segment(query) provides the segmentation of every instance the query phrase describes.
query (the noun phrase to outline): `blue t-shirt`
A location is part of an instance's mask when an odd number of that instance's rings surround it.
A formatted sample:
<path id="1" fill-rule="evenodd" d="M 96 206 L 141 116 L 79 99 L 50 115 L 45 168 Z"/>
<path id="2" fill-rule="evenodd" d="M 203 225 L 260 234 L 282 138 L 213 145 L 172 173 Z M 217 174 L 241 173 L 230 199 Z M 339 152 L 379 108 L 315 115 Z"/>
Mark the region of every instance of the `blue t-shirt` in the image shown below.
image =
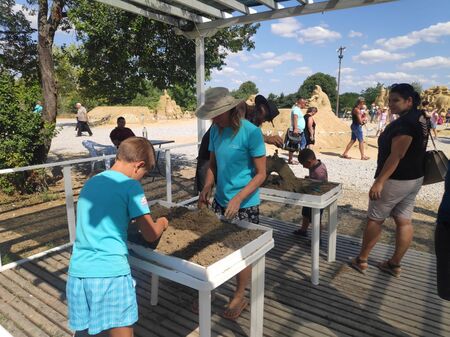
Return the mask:
<path id="1" fill-rule="evenodd" d="M 81 191 L 77 205 L 76 237 L 70 262 L 69 275 L 77 277 L 113 277 L 130 274 L 130 267 L 128 262 L 127 235 L 130 220 L 151 212 L 142 187 L 138 181 L 130 178 L 119 172 L 111 170 L 107 170 L 88 180 Z"/>
<path id="2" fill-rule="evenodd" d="M 303 113 L 300 108 L 296 105 L 294 105 L 291 110 L 291 125 L 294 125 L 294 115 L 298 116 L 297 117 L 297 126 L 298 128 L 302 133 L 305 128 L 305 122 Z"/>
<path id="3" fill-rule="evenodd" d="M 252 180 L 255 175 L 255 167 L 252 158 L 265 156 L 265 146 L 261 130 L 250 122 L 242 118 L 239 130 L 234 136 L 232 127 L 226 127 L 220 133 L 217 125 L 212 125 L 210 137 L 209 152 L 215 152 L 217 172 L 216 171 L 217 181 L 215 199 L 222 207 L 226 207 L 231 199 L 237 194 Z M 260 201 L 258 188 L 241 203 L 240 208 L 246 208 L 259 205 Z"/>
<path id="4" fill-rule="evenodd" d="M 41 105 L 37 104 L 34 108 L 33 111 L 34 113 L 38 113 L 40 114 L 42 113 L 43 107 Z"/>

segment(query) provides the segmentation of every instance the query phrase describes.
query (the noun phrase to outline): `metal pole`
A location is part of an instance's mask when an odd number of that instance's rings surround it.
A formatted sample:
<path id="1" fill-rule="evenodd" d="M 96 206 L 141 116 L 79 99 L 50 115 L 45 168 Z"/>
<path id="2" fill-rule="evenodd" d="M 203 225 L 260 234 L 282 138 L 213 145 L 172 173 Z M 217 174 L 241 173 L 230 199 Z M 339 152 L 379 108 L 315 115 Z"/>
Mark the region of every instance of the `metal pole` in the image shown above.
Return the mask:
<path id="1" fill-rule="evenodd" d="M 339 62 L 338 75 L 337 90 L 336 109 L 336 114 L 339 118 L 339 100 L 340 86 L 340 82 L 341 64 L 343 56 L 343 51 L 347 48 L 342 46 L 337 50 L 338 54 Z"/>
<path id="2" fill-rule="evenodd" d="M 196 50 L 196 84 L 197 104 L 197 108 L 204 104 L 205 94 L 205 67 L 204 44 L 204 36 L 200 36 L 195 38 Z M 197 119 L 198 137 L 198 142 L 200 143 L 203 136 L 206 132 L 207 125 L 205 120 Z"/>

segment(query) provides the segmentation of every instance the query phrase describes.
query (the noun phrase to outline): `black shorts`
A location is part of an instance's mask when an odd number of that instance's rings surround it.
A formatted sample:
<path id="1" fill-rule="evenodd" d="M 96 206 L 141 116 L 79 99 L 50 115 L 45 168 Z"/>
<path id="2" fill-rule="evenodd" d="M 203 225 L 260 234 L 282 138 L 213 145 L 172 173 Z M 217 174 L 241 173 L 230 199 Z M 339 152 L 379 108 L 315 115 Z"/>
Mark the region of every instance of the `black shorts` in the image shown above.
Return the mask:
<path id="1" fill-rule="evenodd" d="M 450 222 L 445 223 L 438 223 L 436 227 L 435 236 L 435 248 L 437 264 L 436 268 L 437 270 L 437 284 L 438 294 L 441 298 L 446 300 L 450 300 Z"/>
<path id="2" fill-rule="evenodd" d="M 306 217 L 311 223 L 312 213 L 312 208 L 308 207 L 302 207 L 302 213 L 301 213 L 303 217 Z M 323 209 L 321 209 L 320 212 L 320 220 L 322 219 Z"/>
<path id="3" fill-rule="evenodd" d="M 255 224 L 259 224 L 259 205 L 258 205 L 246 208 L 240 208 L 237 215 L 236 214 L 236 219 L 240 220 L 244 220 Z M 226 208 L 217 203 L 218 202 L 214 199 L 212 206 L 212 208 L 216 214 L 222 215 L 226 214 L 225 213 Z"/>

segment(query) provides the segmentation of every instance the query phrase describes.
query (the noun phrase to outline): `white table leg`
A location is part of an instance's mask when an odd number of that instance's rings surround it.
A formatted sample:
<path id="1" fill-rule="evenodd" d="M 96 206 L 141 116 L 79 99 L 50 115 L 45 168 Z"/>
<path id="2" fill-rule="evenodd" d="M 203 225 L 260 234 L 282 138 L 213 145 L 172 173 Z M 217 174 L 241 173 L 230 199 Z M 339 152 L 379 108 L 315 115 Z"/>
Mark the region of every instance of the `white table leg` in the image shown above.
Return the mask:
<path id="1" fill-rule="evenodd" d="M 264 288 L 265 266 L 265 256 L 262 257 L 252 265 L 252 272 L 251 295 L 251 308 L 250 337 L 259 337 L 263 336 L 263 325 L 264 303 Z"/>
<path id="2" fill-rule="evenodd" d="M 159 276 L 155 274 L 152 274 L 151 279 L 151 305 L 155 306 L 156 305 L 158 304 L 158 300 L 159 282 Z"/>
<path id="3" fill-rule="evenodd" d="M 311 252 L 311 256 L 312 260 L 311 267 L 311 281 L 313 285 L 319 285 L 319 254 L 320 232 L 320 209 L 312 208 L 312 229 Z"/>
<path id="4" fill-rule="evenodd" d="M 336 251 L 337 229 L 337 201 L 336 199 L 329 207 L 329 211 L 328 232 L 328 262 L 334 262 L 336 259 Z"/>
<path id="5" fill-rule="evenodd" d="M 211 291 L 203 291 L 199 290 L 199 337 L 211 337 Z"/>

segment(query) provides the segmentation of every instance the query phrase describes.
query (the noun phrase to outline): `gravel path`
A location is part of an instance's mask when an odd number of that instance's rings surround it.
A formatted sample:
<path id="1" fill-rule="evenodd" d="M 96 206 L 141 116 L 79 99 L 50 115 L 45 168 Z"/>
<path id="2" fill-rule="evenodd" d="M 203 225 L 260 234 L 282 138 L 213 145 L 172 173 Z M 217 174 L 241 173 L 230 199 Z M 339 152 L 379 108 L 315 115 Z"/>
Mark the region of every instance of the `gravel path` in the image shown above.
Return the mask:
<path id="1" fill-rule="evenodd" d="M 367 161 L 342 159 L 337 156 L 342 150 L 323 151 L 318 156 L 327 166 L 330 180 L 342 183 L 346 191 L 368 192 L 372 183 L 376 165 L 376 150 L 372 148 L 371 159 Z M 53 155 L 87 154 L 87 150 L 82 145 L 82 140 L 89 140 L 106 145 L 112 145 L 109 138 L 109 134 L 112 129 L 111 125 L 92 128 L 93 134 L 92 138 L 87 136 L 77 137 L 74 130 L 75 124 L 74 120 L 62 119 L 58 121 L 57 126 L 60 130 L 59 134 L 54 138 L 50 151 Z M 195 119 L 190 120 L 166 121 L 146 125 L 149 139 L 175 140 L 175 144 L 183 144 L 196 142 L 197 123 Z M 440 203 L 444 190 L 444 183 L 440 183 L 423 187 L 418 195 L 418 199 L 436 207 Z M 184 160 L 195 160 L 197 154 L 195 146 L 171 150 L 177 158 Z M 438 148 L 442 150 L 450 158 L 450 136 L 442 137 L 437 143 Z M 293 165 L 292 168 L 297 176 L 302 177 L 309 173 L 299 165 Z M 138 135 L 142 135 L 142 125 L 127 125 Z M 375 141 L 368 138 L 371 143 Z M 268 150 L 268 154 L 274 151 Z"/>

